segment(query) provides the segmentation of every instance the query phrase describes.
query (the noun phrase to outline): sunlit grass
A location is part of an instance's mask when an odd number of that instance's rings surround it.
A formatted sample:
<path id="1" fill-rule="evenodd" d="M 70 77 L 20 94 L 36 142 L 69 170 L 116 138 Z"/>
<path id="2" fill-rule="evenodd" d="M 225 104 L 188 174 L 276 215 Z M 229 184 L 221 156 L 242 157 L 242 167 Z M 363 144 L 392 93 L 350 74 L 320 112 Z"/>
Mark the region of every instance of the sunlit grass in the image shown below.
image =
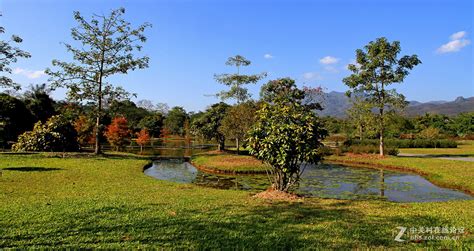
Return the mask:
<path id="1" fill-rule="evenodd" d="M 466 228 L 466 232 L 474 232 L 474 201 L 462 201 L 427 203 L 397 203 L 378 201 L 357 201 L 308 198 L 298 202 L 275 202 L 255 199 L 246 191 L 220 190 L 157 180 L 143 174 L 142 169 L 147 160 L 120 157 L 46 158 L 42 155 L 0 155 L 0 167 L 4 169 L 0 182 L 0 248 L 15 247 L 39 248 L 43 247 L 66 248 L 151 248 L 232 249 L 239 248 L 258 249 L 323 248 L 390 247 L 407 248 L 431 246 L 438 248 L 471 248 L 474 240 L 471 234 L 464 235 L 460 241 L 431 241 L 419 243 L 408 242 L 398 243 L 393 240 L 398 226 L 417 227 L 453 226 Z"/>

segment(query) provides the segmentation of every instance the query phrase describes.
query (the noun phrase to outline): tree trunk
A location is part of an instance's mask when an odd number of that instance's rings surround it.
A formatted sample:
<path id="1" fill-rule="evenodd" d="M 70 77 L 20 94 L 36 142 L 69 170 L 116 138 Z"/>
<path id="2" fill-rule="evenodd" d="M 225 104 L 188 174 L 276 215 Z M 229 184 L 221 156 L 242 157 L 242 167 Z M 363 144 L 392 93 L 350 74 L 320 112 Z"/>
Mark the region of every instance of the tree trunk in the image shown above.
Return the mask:
<path id="1" fill-rule="evenodd" d="M 239 140 L 240 139 L 236 138 L 236 146 L 237 150 L 237 154 L 238 156 L 240 152 L 239 149 L 240 151 L 239 147 L 240 149 Z"/>
<path id="2" fill-rule="evenodd" d="M 218 149 L 219 151 L 223 151 L 225 148 L 225 139 L 221 139 L 223 140 L 219 140 L 218 145 Z"/>
<path id="3" fill-rule="evenodd" d="M 380 132 L 379 141 L 379 154 L 380 156 L 384 156 L 384 131 L 383 114 L 383 109 L 381 109 L 381 116 L 380 127 L 379 134 Z"/>
<path id="4" fill-rule="evenodd" d="M 379 123 L 380 129 L 379 128 L 380 136 L 379 155 L 383 157 L 384 155 L 384 113 L 385 97 L 384 88 L 384 84 L 382 81 L 381 86 L 381 97 L 380 101 L 381 101 L 379 105 L 380 119 Z"/>
<path id="5" fill-rule="evenodd" d="M 140 145 L 140 153 L 144 152 L 143 151 L 143 145 Z"/>
<path id="6" fill-rule="evenodd" d="M 99 83 L 99 98 L 97 108 L 97 116 L 95 126 L 95 149 L 94 153 L 97 154 L 101 154 L 102 152 L 100 141 L 100 132 L 101 134 L 100 125 L 100 116 L 102 112 L 102 83 Z"/>
<path id="7" fill-rule="evenodd" d="M 96 122 L 96 135 L 95 154 L 102 154 L 100 139 L 101 130 L 100 126 L 101 126 L 100 120 L 102 111 L 102 82 L 105 59 L 105 48 L 106 38 L 106 34 L 103 35 L 102 44 L 102 48 L 100 62 L 100 66 L 97 78 L 98 84 L 98 91 L 97 95 L 98 99 L 98 106 Z"/>

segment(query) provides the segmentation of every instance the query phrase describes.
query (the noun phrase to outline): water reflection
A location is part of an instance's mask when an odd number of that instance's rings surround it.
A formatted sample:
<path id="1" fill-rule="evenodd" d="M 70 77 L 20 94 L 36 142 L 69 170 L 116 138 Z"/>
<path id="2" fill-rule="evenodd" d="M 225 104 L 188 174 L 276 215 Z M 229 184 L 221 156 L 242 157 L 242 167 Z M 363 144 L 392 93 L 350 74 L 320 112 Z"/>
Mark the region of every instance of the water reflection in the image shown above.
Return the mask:
<path id="1" fill-rule="evenodd" d="M 324 198 L 355 199 L 379 199 L 400 202 L 410 202 L 441 201 L 463 199 L 472 199 L 471 196 L 454 190 L 437 187 L 419 175 L 365 168 L 358 168 L 329 164 L 320 165 L 307 167 L 299 185 L 294 191 L 299 194 Z M 182 183 L 190 183 L 202 186 L 224 189 L 229 189 L 255 191 L 261 191 L 269 187 L 270 183 L 265 175 L 242 175 L 236 176 L 211 174 L 199 171 L 189 163 L 178 161 L 159 161 L 145 171 L 145 174 L 159 179 Z"/>

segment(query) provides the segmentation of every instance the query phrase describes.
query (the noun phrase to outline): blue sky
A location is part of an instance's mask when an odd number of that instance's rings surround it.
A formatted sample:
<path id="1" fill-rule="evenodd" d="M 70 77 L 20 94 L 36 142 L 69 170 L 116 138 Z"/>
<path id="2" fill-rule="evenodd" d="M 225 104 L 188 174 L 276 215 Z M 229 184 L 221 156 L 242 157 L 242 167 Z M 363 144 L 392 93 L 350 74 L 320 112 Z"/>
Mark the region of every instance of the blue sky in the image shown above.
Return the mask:
<path id="1" fill-rule="evenodd" d="M 31 59 L 21 60 L 13 66 L 15 73 L 12 78 L 26 86 L 47 81 L 41 70 L 51 66 L 51 59 L 71 59 L 61 42 L 71 42 L 70 29 L 76 25 L 71 13 L 76 9 L 88 18 L 92 13 L 106 14 L 113 8 L 126 7 L 125 19 L 136 25 L 146 22 L 152 23 L 153 27 L 145 33 L 149 36 L 142 52 L 151 58 L 150 68 L 115 77 L 111 81 L 138 95 L 137 100 L 144 99 L 167 103 L 171 106 L 182 106 L 189 111 L 202 109 L 218 100 L 205 94 L 214 94 L 225 88 L 214 81 L 213 74 L 236 71 L 224 63 L 229 56 L 240 54 L 251 60 L 252 64 L 242 71 L 248 73 L 268 72 L 268 77 L 250 89 L 256 99 L 261 85 L 271 79 L 282 77 L 293 77 L 300 85 L 321 86 L 327 91 L 347 91 L 341 80 L 350 73 L 344 68 L 355 59 L 355 49 L 361 48 L 370 41 L 382 36 L 401 42 L 402 54 L 417 54 L 424 63 L 412 71 L 403 84 L 394 86 L 410 100 L 426 101 L 435 100 L 451 100 L 459 96 L 474 96 L 472 35 L 473 17 L 473 5 L 471 1 L 410 1 L 406 0 L 394 1 L 289 1 L 203 0 L 151 1 L 87 0 L 83 1 L 63 0 L 1 0 L 0 8 L 3 15 L 0 19 L 1 25 L 5 27 L 7 35 L 18 34 L 25 40 L 21 47 L 33 54 Z M 53 94 L 56 99 L 64 99 L 64 91 L 58 90 Z"/>

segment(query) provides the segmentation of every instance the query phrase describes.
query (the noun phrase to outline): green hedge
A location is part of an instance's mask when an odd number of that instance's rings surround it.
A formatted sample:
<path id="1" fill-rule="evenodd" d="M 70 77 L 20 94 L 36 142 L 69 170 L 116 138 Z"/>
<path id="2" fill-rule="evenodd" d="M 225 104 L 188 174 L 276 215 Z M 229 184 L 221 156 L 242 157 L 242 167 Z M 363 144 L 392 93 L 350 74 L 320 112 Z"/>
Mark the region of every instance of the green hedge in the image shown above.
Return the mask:
<path id="1" fill-rule="evenodd" d="M 371 145 L 353 145 L 351 146 L 344 146 L 341 148 L 342 152 L 348 152 L 356 154 L 379 154 L 379 146 Z M 396 156 L 400 153 L 399 152 L 398 148 L 394 147 L 385 147 L 384 152 L 389 155 Z"/>
<path id="2" fill-rule="evenodd" d="M 445 139 L 431 140 L 433 139 L 388 139 L 384 141 L 387 148 L 457 148 L 457 142 L 453 140 Z M 367 139 L 363 140 L 353 139 L 349 139 L 344 142 L 344 146 L 379 146 L 379 139 Z"/>

